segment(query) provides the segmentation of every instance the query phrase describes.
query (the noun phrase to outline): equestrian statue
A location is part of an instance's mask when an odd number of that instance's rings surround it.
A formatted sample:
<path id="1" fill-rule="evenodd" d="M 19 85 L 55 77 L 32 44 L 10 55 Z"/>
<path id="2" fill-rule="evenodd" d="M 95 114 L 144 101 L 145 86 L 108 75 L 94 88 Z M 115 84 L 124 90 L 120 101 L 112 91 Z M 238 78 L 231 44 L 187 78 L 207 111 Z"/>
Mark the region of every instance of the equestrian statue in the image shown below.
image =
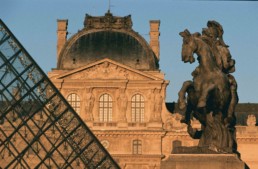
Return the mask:
<path id="1" fill-rule="evenodd" d="M 185 115 L 181 122 L 188 125 L 187 130 L 190 136 L 195 139 L 200 139 L 197 147 L 182 147 L 176 150 L 175 153 L 238 153 L 235 132 L 236 119 L 234 113 L 237 102 L 238 104 L 237 85 L 234 75 L 229 74 L 235 72 L 235 60 L 232 58 L 227 46 L 224 42 L 223 37 L 223 28 L 217 21 L 208 21 L 207 28 L 202 28 L 202 34 L 198 33 L 191 34 L 187 29 L 180 33 L 183 39 L 182 50 L 182 61 L 186 63 L 188 62 L 192 63 L 195 62 L 195 53 L 199 64 L 192 73 L 193 79 L 188 81 L 184 82 L 182 87 L 178 94 L 179 95 L 178 104 L 180 109 L 185 111 Z M 191 125 L 191 118 L 194 117 L 201 123 L 201 130 L 194 129 Z"/>

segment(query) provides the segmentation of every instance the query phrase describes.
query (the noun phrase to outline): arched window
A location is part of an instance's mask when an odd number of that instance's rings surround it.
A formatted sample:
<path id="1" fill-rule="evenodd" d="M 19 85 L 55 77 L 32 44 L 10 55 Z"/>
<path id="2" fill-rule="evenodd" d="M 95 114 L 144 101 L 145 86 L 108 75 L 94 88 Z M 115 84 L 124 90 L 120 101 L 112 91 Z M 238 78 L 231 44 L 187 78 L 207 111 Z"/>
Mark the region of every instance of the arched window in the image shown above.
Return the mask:
<path id="1" fill-rule="evenodd" d="M 67 98 L 67 99 L 69 103 L 78 114 L 80 114 L 80 99 L 78 95 L 74 93 L 70 94 Z"/>
<path id="2" fill-rule="evenodd" d="M 133 154 L 142 154 L 142 141 L 137 139 L 138 140 L 133 140 Z"/>
<path id="3" fill-rule="evenodd" d="M 142 95 L 138 94 L 137 94 L 133 96 L 132 99 L 131 104 L 132 102 L 131 108 L 132 110 L 131 114 L 132 112 L 132 122 L 144 122 L 144 99 Z"/>
<path id="4" fill-rule="evenodd" d="M 173 142 L 172 140 L 172 148 L 171 152 L 177 151 L 176 150 L 177 148 L 182 146 L 182 141 L 178 140 L 174 140 Z"/>
<path id="5" fill-rule="evenodd" d="M 182 141 L 178 140 L 174 140 L 172 143 L 172 145 L 173 149 L 178 147 L 182 146 Z"/>
<path id="6" fill-rule="evenodd" d="M 100 96 L 99 103 L 99 118 L 101 122 L 111 122 L 112 120 L 112 99 L 110 95 L 108 94 L 104 94 Z"/>

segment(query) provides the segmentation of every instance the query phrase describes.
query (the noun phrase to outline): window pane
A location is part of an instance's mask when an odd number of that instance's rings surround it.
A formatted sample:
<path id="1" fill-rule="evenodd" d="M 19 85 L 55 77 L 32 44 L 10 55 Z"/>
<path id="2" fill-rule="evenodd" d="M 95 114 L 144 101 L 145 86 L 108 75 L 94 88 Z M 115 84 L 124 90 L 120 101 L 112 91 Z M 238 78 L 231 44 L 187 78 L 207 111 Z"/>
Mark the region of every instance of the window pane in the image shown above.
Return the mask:
<path id="1" fill-rule="evenodd" d="M 74 93 L 70 94 L 67 98 L 67 100 L 69 103 L 78 114 L 80 113 L 80 99 L 78 95 Z"/>
<path id="2" fill-rule="evenodd" d="M 133 154 L 142 154 L 142 145 L 141 140 L 133 140 L 133 143 L 132 148 Z"/>
<path id="3" fill-rule="evenodd" d="M 100 96 L 99 103 L 99 109 L 100 121 L 107 122 L 113 121 L 112 120 L 112 100 L 111 96 L 107 94 L 104 94 Z M 102 117 L 104 118 L 101 118 Z"/>
<path id="4" fill-rule="evenodd" d="M 132 109 L 131 108 L 132 112 L 131 110 L 132 116 L 132 122 L 143 122 L 144 120 L 144 99 L 142 95 L 138 94 L 134 95 L 132 98 L 131 107 Z"/>

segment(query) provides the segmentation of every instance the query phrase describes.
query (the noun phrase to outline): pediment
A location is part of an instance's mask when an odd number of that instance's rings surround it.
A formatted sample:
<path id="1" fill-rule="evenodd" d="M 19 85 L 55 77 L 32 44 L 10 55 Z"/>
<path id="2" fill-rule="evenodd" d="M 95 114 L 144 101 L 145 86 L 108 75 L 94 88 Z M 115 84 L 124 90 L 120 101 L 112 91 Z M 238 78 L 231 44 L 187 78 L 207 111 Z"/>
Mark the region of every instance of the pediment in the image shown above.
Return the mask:
<path id="1" fill-rule="evenodd" d="M 79 80 L 88 79 L 119 79 L 124 80 L 122 79 L 135 80 L 162 80 L 159 78 L 148 74 L 121 64 L 109 59 L 104 59 L 83 67 L 70 71 L 56 77 L 56 79 L 81 79 Z"/>

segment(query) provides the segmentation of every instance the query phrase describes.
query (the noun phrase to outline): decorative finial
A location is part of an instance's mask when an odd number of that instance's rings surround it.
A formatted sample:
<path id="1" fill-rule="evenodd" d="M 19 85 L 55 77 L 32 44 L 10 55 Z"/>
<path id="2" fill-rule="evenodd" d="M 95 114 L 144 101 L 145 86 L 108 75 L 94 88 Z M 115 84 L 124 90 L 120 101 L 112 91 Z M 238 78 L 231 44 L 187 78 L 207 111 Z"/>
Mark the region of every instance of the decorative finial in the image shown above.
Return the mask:
<path id="1" fill-rule="evenodd" d="M 110 0 L 109 0 L 108 11 L 109 14 L 110 12 Z"/>
<path id="2" fill-rule="evenodd" d="M 255 126 L 256 124 L 256 116 L 254 114 L 250 114 L 249 116 L 248 114 L 247 125 L 248 126 Z"/>

